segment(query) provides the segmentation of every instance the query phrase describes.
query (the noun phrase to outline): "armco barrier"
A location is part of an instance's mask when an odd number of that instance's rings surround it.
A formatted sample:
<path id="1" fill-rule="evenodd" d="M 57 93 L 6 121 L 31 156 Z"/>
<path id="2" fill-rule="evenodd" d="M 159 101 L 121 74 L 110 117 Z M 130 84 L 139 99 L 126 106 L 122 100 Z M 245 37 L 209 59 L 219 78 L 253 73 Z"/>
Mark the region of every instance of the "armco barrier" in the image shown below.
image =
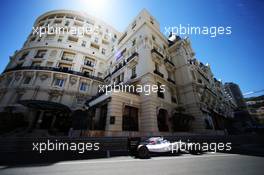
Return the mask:
<path id="1" fill-rule="evenodd" d="M 47 142 L 48 139 L 52 142 L 64 142 L 68 143 L 72 142 L 77 143 L 93 143 L 97 142 L 100 143 L 100 151 L 104 151 L 127 150 L 127 137 L 82 137 L 78 138 L 60 137 L 42 137 L 38 138 L 26 137 L 16 138 L 0 138 L 0 152 L 15 152 L 28 151 L 32 151 L 33 146 L 33 142 Z M 175 136 L 164 136 L 167 140 L 172 141 L 178 141 L 178 140 L 194 142 L 230 142 L 233 144 L 264 144 L 264 135 L 236 135 L 232 136 L 210 135 L 206 135 L 192 134 L 188 135 L 184 135 Z M 143 140 L 148 137 L 141 137 Z"/>
<path id="2" fill-rule="evenodd" d="M 124 137 L 122 138 L 115 137 L 115 138 L 71 138 L 65 138 L 61 137 L 57 138 L 41 137 L 43 138 L 0 138 L 0 165 L 20 164 L 45 163 L 56 162 L 64 160 L 74 160 L 81 159 L 98 158 L 107 157 L 115 155 L 120 155 L 121 152 L 123 156 L 128 154 L 126 153 L 127 149 L 127 138 Z M 33 143 L 43 143 L 41 142 L 47 143 L 47 139 L 51 142 L 64 143 L 96 143 L 96 142 L 100 143 L 99 146 L 100 149 L 96 151 L 92 150 L 88 151 L 85 150 L 82 154 L 78 151 L 66 150 L 68 151 L 62 150 L 44 151 L 41 153 L 37 151 L 33 151 Z"/>
<path id="3" fill-rule="evenodd" d="M 127 138 L 123 137 L 115 137 L 111 138 L 109 137 L 105 137 L 99 138 L 101 137 L 81 138 L 77 138 L 61 137 L 55 138 L 57 137 L 43 137 L 39 138 L 1 138 L 0 141 L 0 152 L 15 152 L 32 151 L 33 147 L 33 143 L 47 143 L 47 140 L 54 143 L 72 143 L 70 142 L 77 143 L 94 143 L 98 142 L 100 147 L 99 151 L 118 150 L 126 150 L 127 148 Z"/>
<path id="4" fill-rule="evenodd" d="M 128 137 L 82 137 L 78 138 L 60 137 L 51 137 L 31 138 L 27 138 L 0 138 L 0 164 L 10 164 L 10 162 L 15 164 L 29 162 L 40 162 L 47 161 L 45 162 L 79 159 L 83 159 L 104 157 L 108 157 L 114 155 L 127 155 Z M 233 146 L 241 145 L 246 144 L 264 144 L 264 140 L 263 135 L 241 135 L 231 136 L 215 135 L 193 134 L 188 135 L 186 134 L 179 134 L 181 135 L 167 136 L 163 137 L 171 141 L 176 141 L 183 140 L 181 141 L 200 142 L 205 142 L 209 143 L 216 142 L 216 143 L 221 142 L 231 142 Z M 86 151 L 83 153 L 79 153 L 75 151 L 47 151 L 41 154 L 36 151 L 32 151 L 33 147 L 33 142 L 47 142 L 47 140 L 58 142 L 64 142 L 68 143 L 72 142 L 77 143 L 93 143 L 97 142 L 100 143 L 100 149 L 97 151 Z M 141 137 L 142 140 L 146 138 Z"/>

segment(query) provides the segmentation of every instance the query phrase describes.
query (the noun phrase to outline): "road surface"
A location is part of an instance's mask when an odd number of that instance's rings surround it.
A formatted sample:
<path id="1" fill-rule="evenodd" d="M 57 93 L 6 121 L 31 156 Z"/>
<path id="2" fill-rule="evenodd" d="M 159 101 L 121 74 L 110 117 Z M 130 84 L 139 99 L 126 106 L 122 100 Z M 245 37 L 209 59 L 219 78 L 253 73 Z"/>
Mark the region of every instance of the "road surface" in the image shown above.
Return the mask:
<path id="1" fill-rule="evenodd" d="M 50 175 L 73 175 L 77 174 L 84 175 L 100 175 L 104 174 L 109 175 L 141 175 L 139 174 L 148 175 L 204 175 L 208 174 L 219 175 L 227 174 L 234 175 L 255 175 L 257 174 L 262 175 L 264 167 L 264 157 L 249 156 L 245 155 L 216 153 L 217 154 L 210 153 L 196 156 L 187 154 L 179 156 L 154 157 L 154 158 L 142 160 L 133 158 L 128 156 L 97 159 L 84 160 L 66 161 L 50 164 L 37 164 L 18 166 L 0 166 L 0 175 L 43 175 L 45 174 Z"/>

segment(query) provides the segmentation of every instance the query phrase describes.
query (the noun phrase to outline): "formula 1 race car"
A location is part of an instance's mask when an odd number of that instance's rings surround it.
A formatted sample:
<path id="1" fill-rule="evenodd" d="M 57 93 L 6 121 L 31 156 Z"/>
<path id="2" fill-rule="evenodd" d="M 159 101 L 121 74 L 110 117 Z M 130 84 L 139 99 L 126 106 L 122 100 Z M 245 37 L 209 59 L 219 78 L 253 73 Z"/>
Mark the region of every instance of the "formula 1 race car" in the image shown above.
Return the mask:
<path id="1" fill-rule="evenodd" d="M 193 147 L 192 143 L 180 142 L 182 141 L 175 142 L 171 142 L 161 137 L 152 137 L 143 141 L 142 142 L 140 138 L 130 138 L 128 142 L 128 150 L 130 155 L 139 158 L 143 159 L 150 158 L 151 155 L 162 155 L 166 153 L 168 154 L 168 153 L 172 155 L 177 155 L 183 152 L 187 152 L 193 154 L 198 154 L 202 151 L 193 149 Z"/>

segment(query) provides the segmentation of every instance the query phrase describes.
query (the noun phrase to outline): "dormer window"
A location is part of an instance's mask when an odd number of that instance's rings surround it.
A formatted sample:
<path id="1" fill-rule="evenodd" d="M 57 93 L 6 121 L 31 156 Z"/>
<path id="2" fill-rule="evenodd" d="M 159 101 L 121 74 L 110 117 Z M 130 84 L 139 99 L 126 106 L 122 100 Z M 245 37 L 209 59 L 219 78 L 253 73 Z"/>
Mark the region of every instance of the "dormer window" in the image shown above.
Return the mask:
<path id="1" fill-rule="evenodd" d="M 46 54 L 47 50 L 38 50 L 37 55 L 36 53 L 35 58 L 44 58 L 44 57 Z"/>

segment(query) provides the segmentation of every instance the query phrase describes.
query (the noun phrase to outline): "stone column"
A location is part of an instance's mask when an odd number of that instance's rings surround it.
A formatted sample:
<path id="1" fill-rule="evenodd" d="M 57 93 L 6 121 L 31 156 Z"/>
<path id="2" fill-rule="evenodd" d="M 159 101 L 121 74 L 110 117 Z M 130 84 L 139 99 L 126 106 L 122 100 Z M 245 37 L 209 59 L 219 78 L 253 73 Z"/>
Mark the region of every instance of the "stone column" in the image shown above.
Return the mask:
<path id="1" fill-rule="evenodd" d="M 156 93 L 151 93 L 150 95 L 146 95 L 143 93 L 141 94 L 140 95 L 140 99 L 141 103 L 140 106 L 141 110 L 139 120 L 140 121 L 139 130 L 141 132 L 156 132 L 158 131 L 157 116 L 156 108 L 157 106 L 155 99 L 156 97 Z M 142 86 L 147 85 L 151 85 L 156 84 L 154 81 L 152 76 L 151 75 L 147 75 L 141 80 L 141 84 Z"/>

